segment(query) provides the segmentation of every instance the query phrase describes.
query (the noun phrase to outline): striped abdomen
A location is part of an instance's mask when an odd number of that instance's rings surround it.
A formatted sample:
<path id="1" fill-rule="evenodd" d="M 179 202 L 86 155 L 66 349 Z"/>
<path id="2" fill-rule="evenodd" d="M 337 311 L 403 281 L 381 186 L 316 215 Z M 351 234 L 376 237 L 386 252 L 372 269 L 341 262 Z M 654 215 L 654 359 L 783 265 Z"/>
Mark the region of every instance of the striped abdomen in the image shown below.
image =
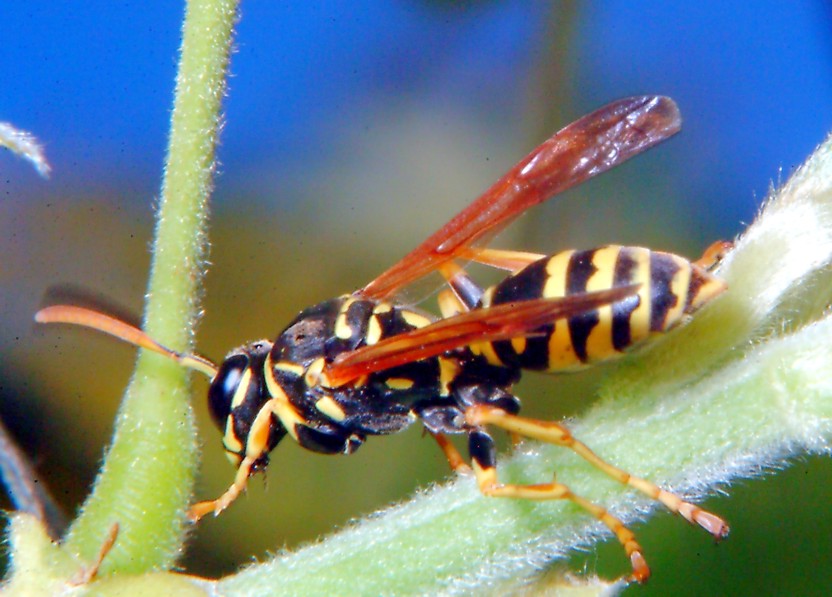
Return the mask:
<path id="1" fill-rule="evenodd" d="M 725 289 L 724 283 L 700 267 L 679 256 L 642 248 L 610 245 L 586 251 L 566 251 L 534 262 L 486 291 L 482 301 L 483 307 L 543 297 L 553 298 L 635 284 L 642 284 L 638 294 L 602 308 L 544 326 L 539 336 L 482 344 L 472 347 L 474 351 L 483 354 L 491 363 L 554 372 L 580 368 L 593 362 L 615 357 L 656 333 L 667 331 L 682 322 L 691 314 Z"/>

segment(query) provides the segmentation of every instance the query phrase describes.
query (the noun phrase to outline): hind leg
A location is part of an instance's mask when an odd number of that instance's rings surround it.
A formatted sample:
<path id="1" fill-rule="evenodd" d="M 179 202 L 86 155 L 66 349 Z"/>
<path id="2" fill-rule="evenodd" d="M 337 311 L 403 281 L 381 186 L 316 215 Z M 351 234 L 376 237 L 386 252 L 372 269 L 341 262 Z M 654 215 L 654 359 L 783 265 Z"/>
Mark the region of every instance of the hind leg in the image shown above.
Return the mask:
<path id="1" fill-rule="evenodd" d="M 509 414 L 500 409 L 485 405 L 475 405 L 468 408 L 465 413 L 467 423 L 474 426 L 493 425 L 513 433 L 571 449 L 591 464 L 613 478 L 640 491 L 655 500 L 660 502 L 673 512 L 679 514 L 692 523 L 696 523 L 718 539 L 725 537 L 729 531 L 728 525 L 719 517 L 692 504 L 646 480 L 632 475 L 606 462 L 596 455 L 588 446 L 574 438 L 569 430 L 564 426 L 555 422 L 531 419 Z"/>
<path id="2" fill-rule="evenodd" d="M 614 534 L 623 547 L 631 563 L 632 573 L 628 580 L 634 580 L 641 583 L 646 581 L 651 574 L 643 555 L 643 551 L 633 532 L 626 527 L 623 522 L 611 514 L 605 509 L 572 492 L 567 485 L 556 482 L 526 485 L 501 483 L 498 479 L 496 468 L 496 453 L 493 440 L 486 432 L 480 429 L 469 431 L 469 447 L 473 468 L 480 491 L 485 495 L 492 497 L 503 497 L 533 500 L 569 500 L 582 508 L 609 528 Z"/>

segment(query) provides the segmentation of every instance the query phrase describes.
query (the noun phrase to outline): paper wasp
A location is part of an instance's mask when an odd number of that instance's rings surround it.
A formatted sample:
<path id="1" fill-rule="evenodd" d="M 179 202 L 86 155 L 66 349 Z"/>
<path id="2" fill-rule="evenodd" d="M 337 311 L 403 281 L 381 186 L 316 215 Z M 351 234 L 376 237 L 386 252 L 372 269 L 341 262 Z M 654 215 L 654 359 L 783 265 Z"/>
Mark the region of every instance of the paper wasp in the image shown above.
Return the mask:
<path id="1" fill-rule="evenodd" d="M 616 101 L 572 123 L 535 149 L 493 186 L 410 253 L 363 288 L 303 310 L 274 341 L 258 340 L 231 351 L 219 366 L 199 356 L 178 353 L 158 344 L 138 329 L 103 314 L 73 306 L 50 306 L 36 314 L 37 321 L 71 323 L 96 329 L 167 356 L 210 377 L 209 411 L 224 434 L 223 445 L 238 470 L 233 483 L 220 498 L 195 504 L 189 512 L 193 520 L 224 510 L 244 489 L 250 476 L 268 466 L 269 454 L 287 434 L 308 450 L 330 454 L 352 454 L 369 436 L 395 433 L 419 419 L 444 451 L 452 467 L 459 471 L 468 467 L 445 435 L 467 434 L 472 470 L 483 495 L 538 500 L 569 499 L 603 522 L 618 538 L 630 559 L 635 580 L 646 581 L 650 572 L 635 536 L 619 519 L 557 482 L 523 485 L 498 482 L 495 447 L 487 425 L 569 448 L 612 477 L 644 493 L 721 539 L 729 527 L 718 517 L 600 459 L 561 424 L 519 417 L 520 401 L 510 391 L 524 369 L 557 373 L 576 369 L 617 356 L 655 334 L 672 329 L 726 288 L 708 271 L 722 245 L 718 244 L 697 262 L 638 247 L 606 246 L 587 251 L 567 251 L 551 256 L 483 248 L 486 240 L 527 209 L 624 161 L 678 132 L 681 119 L 674 101 L 664 97 L 646 96 Z M 443 276 L 448 287 L 439 294 L 441 319 L 393 301 L 403 288 L 436 270 Z M 503 281 L 483 291 L 459 263 L 473 261 L 510 271 Z"/>

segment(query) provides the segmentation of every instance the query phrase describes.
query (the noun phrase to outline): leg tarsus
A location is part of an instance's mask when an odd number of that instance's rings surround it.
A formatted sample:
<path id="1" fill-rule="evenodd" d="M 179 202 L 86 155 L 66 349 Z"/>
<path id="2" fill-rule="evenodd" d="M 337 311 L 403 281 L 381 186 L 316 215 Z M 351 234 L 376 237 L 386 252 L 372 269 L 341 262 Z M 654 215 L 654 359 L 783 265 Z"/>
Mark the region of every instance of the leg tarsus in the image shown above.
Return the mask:
<path id="1" fill-rule="evenodd" d="M 193 505 L 188 511 L 187 516 L 192 522 L 196 523 L 207 514 L 212 513 L 216 516 L 230 505 L 245 489 L 248 477 L 251 475 L 251 469 L 254 463 L 254 459 L 250 457 L 245 457 L 240 464 L 232 484 L 218 499 L 199 502 Z"/>
<path id="2" fill-rule="evenodd" d="M 103 562 L 112 549 L 117 539 L 120 527 L 117 521 L 110 526 L 110 527 L 95 560 L 88 566 L 84 566 L 76 576 L 70 580 L 70 584 L 74 586 L 80 586 L 88 584 L 96 578 Z"/>
<path id="3" fill-rule="evenodd" d="M 713 243 L 705 250 L 700 258 L 692 263 L 709 271 L 716 267 L 724 258 L 727 253 L 733 248 L 734 243 L 730 241 L 719 240 Z"/>

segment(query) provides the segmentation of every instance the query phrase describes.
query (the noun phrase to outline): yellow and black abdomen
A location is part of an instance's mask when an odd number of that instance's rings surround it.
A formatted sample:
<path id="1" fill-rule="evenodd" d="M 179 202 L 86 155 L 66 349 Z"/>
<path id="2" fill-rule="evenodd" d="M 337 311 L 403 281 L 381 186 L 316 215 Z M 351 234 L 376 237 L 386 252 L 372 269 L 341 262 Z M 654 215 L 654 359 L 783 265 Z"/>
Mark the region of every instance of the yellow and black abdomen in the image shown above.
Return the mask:
<path id="1" fill-rule="evenodd" d="M 610 245 L 586 251 L 566 251 L 532 263 L 486 291 L 482 300 L 482 307 L 540 298 L 554 298 L 636 284 L 642 285 L 637 294 L 612 304 L 565 319 L 561 319 L 541 328 L 539 335 L 471 346 L 473 351 L 483 355 L 491 364 L 554 372 L 578 369 L 595 362 L 616 357 L 656 333 L 664 332 L 683 322 L 687 317 L 725 289 L 724 283 L 699 266 L 673 254 L 652 251 L 645 248 Z"/>

